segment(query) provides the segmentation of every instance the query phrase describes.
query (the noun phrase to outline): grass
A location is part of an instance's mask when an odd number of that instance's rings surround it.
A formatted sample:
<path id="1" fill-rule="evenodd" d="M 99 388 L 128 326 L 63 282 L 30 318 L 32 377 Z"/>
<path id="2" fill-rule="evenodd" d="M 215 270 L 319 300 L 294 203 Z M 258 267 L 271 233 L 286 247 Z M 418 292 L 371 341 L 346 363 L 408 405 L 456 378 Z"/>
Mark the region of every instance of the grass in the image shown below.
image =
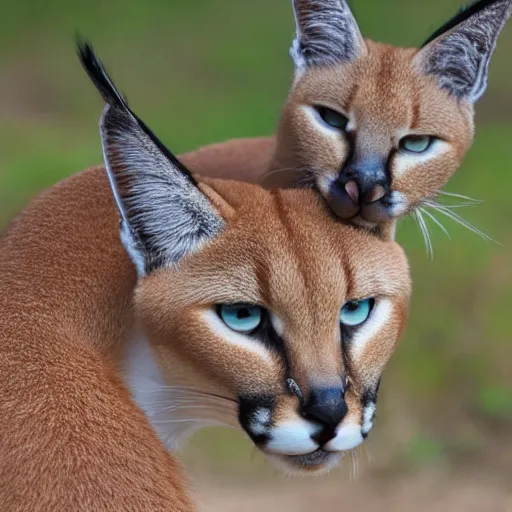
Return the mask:
<path id="1" fill-rule="evenodd" d="M 75 58 L 73 42 L 77 30 L 91 40 L 135 109 L 175 152 L 183 152 L 205 144 L 233 137 L 267 134 L 273 131 L 290 82 L 292 68 L 286 52 L 294 29 L 288 0 L 150 0 L 69 2 L 62 0 L 12 2 L 1 0 L 0 39 L 0 140 L 0 224 L 7 222 L 35 193 L 74 172 L 101 161 L 97 123 L 102 105 Z M 465 436 L 469 424 L 479 423 L 478 450 L 483 454 L 495 436 L 495 419 L 511 423 L 512 379 L 509 365 L 512 358 L 512 331 L 508 315 L 512 308 L 512 257 L 510 143 L 512 131 L 510 104 L 496 105 L 512 88 L 512 72 L 507 60 L 512 41 L 512 29 L 503 35 L 492 63 L 489 92 L 479 107 L 477 141 L 448 190 L 485 200 L 484 204 L 461 213 L 503 245 L 488 243 L 446 220 L 452 240 L 432 225 L 435 260 L 429 261 L 417 226 L 409 218 L 400 225 L 399 238 L 410 258 L 415 289 L 409 329 L 385 375 L 376 438 L 412 461 L 449 456 L 452 439 Z M 415 46 L 457 9 L 457 1 L 368 0 L 354 4 L 363 31 L 374 39 Z M 202 446 L 215 459 L 227 458 L 241 464 L 247 460 L 249 445 L 222 432 L 207 434 Z"/>

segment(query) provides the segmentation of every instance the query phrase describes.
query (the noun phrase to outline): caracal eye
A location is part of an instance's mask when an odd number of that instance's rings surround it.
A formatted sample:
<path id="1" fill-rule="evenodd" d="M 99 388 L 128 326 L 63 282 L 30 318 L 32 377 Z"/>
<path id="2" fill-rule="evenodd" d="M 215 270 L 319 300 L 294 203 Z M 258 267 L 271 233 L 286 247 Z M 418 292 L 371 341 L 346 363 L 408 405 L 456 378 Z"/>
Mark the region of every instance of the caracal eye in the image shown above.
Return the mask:
<path id="1" fill-rule="evenodd" d="M 349 121 L 347 117 L 341 113 L 327 107 L 317 106 L 316 109 L 319 115 L 324 122 L 331 127 L 339 130 L 344 131 L 347 126 Z"/>
<path id="2" fill-rule="evenodd" d="M 234 331 L 244 333 L 249 333 L 253 331 L 261 324 L 263 317 L 263 311 L 261 307 L 255 305 L 245 304 L 233 304 L 231 305 L 221 305 L 217 306 L 217 310 L 218 314 L 222 320 L 228 327 Z"/>
<path id="3" fill-rule="evenodd" d="M 415 135 L 410 135 L 412 136 L 407 136 L 401 139 L 400 144 L 401 149 L 411 153 L 423 153 L 427 151 L 432 145 L 435 140 L 435 138 L 431 136 Z"/>
<path id="4" fill-rule="evenodd" d="M 372 297 L 368 299 L 348 301 L 342 308 L 340 315 L 340 321 L 344 326 L 351 327 L 361 326 L 368 318 L 373 308 L 375 301 Z"/>

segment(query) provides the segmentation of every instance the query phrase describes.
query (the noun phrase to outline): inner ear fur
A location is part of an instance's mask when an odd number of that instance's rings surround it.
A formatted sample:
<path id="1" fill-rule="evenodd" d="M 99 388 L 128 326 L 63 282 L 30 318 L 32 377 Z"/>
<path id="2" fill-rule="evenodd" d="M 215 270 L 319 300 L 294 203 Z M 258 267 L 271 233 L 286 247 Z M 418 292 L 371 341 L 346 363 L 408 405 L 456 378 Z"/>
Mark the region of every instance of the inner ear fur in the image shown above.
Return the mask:
<path id="1" fill-rule="evenodd" d="M 329 66 L 349 62 L 365 54 L 367 49 L 357 23 L 346 0 L 293 0 L 293 5 L 296 23 L 296 33 L 290 52 L 297 72 L 301 72 L 309 66 Z"/>
<path id="2" fill-rule="evenodd" d="M 100 122 L 100 131 L 105 165 L 121 218 L 121 240 L 141 277 L 159 268 L 174 265 L 182 258 L 196 251 L 205 243 L 217 236 L 224 228 L 224 219 L 219 215 L 211 201 L 201 190 L 198 182 L 189 171 L 133 112 L 108 75 L 89 44 L 80 44 L 79 49 L 80 59 L 91 80 L 103 97 L 105 105 Z"/>
<path id="3" fill-rule="evenodd" d="M 464 9 L 433 34 L 426 42 L 416 56 L 416 60 L 423 72 L 436 77 L 441 88 L 457 98 L 476 102 L 486 90 L 490 60 L 494 52 L 499 35 L 512 11 L 512 0 L 479 0 Z"/>

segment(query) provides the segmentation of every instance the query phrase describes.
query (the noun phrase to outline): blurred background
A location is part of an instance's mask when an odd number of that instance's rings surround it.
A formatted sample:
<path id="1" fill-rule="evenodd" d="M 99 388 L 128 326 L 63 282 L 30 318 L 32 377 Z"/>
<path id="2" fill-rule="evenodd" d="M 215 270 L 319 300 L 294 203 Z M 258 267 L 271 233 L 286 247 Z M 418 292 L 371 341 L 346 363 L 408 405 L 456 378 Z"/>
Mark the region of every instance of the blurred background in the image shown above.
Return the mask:
<path id="1" fill-rule="evenodd" d="M 377 420 L 370 440 L 356 455 L 346 458 L 342 468 L 326 478 L 287 479 L 267 465 L 240 433 L 221 430 L 205 431 L 196 437 L 183 454 L 198 498 L 206 510 L 308 510 L 313 506 L 321 510 L 341 510 L 353 505 L 362 510 L 400 510 L 512 511 L 512 325 L 512 200 L 512 69 L 510 65 L 512 26 L 506 27 L 491 65 L 489 90 L 477 108 L 477 134 L 475 146 L 446 190 L 485 200 L 484 204 L 458 212 L 501 244 L 489 243 L 446 219 L 451 240 L 432 224 L 435 259 L 429 261 L 419 229 L 411 218 L 401 222 L 398 235 L 411 260 L 414 290 L 409 328 L 384 376 Z M 102 161 L 97 125 L 102 104 L 75 57 L 74 38 L 77 31 L 89 38 L 136 111 L 175 153 L 234 137 L 272 134 L 289 86 L 293 68 L 287 54 L 294 29 L 290 0 L 90 0 L 86 2 L 63 0 L 0 0 L 0 229 L 40 190 L 83 168 Z M 353 0 L 354 10 L 365 36 L 398 45 L 417 46 L 460 7 L 459 0 Z"/>

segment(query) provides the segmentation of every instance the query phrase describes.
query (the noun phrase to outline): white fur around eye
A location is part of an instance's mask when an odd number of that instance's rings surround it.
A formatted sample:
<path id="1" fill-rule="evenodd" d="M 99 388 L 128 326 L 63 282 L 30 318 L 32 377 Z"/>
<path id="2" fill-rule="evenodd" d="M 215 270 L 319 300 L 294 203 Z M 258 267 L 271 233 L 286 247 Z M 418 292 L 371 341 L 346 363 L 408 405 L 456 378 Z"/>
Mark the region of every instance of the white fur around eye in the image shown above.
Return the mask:
<path id="1" fill-rule="evenodd" d="M 439 157 L 449 150 L 450 146 L 447 142 L 441 140 L 437 140 L 432 143 L 432 147 L 423 153 L 401 152 L 397 153 L 393 163 L 393 175 L 394 179 L 403 177 L 407 172 L 421 164 Z"/>
<path id="2" fill-rule="evenodd" d="M 276 332 L 280 337 L 282 337 L 284 333 L 284 328 L 283 324 L 281 320 L 278 316 L 273 313 L 270 313 L 270 319 L 272 326 Z"/>
<path id="3" fill-rule="evenodd" d="M 223 321 L 218 316 L 216 312 L 212 310 L 207 310 L 202 315 L 205 322 L 207 323 L 211 330 L 226 342 L 237 347 L 250 352 L 258 356 L 267 363 L 271 363 L 272 361 L 271 356 L 266 348 L 256 340 L 249 339 L 249 336 L 234 331 L 225 325 Z"/>
<path id="4" fill-rule="evenodd" d="M 386 324 L 390 320 L 392 313 L 392 302 L 388 299 L 377 300 L 368 320 L 359 328 L 355 332 L 349 344 L 349 349 L 350 357 L 354 360 L 358 360 L 364 351 L 368 343 L 376 336 L 378 336 L 379 332 Z"/>

